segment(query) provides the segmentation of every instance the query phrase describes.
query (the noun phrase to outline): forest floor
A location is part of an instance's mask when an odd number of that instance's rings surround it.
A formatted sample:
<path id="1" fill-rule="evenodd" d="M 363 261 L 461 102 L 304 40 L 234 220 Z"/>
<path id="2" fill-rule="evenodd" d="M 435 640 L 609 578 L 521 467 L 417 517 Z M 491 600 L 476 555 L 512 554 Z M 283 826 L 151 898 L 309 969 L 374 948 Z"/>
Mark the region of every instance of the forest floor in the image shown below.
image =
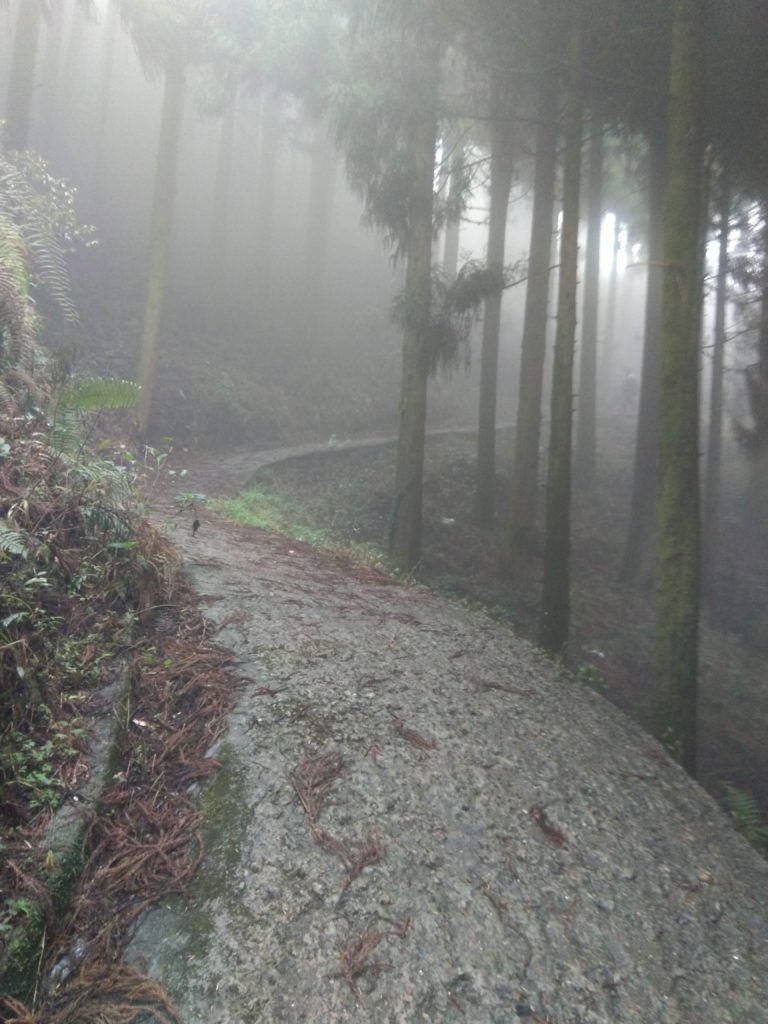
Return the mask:
<path id="1" fill-rule="evenodd" d="M 166 985 L 186 1024 L 321 1021 L 509 1023 L 522 1017 L 541 1024 L 760 1024 L 768 997 L 768 867 L 733 830 L 715 804 L 632 722 L 486 613 L 393 578 L 348 556 L 230 521 L 193 496 L 230 494 L 282 452 L 200 459 L 154 497 L 155 518 L 179 547 L 217 638 L 234 653 L 240 685 L 226 736 L 209 753 L 223 765 L 199 797 L 207 855 L 186 899 L 169 898 L 146 916 L 129 951 L 129 960 Z"/>

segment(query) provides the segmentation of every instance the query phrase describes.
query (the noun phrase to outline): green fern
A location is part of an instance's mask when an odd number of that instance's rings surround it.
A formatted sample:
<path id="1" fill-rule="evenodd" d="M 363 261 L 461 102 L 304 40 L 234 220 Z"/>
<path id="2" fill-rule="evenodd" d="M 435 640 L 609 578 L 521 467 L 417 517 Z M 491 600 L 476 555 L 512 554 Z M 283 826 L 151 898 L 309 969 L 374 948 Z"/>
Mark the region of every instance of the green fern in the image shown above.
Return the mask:
<path id="1" fill-rule="evenodd" d="M 768 841 L 768 827 L 764 822 L 759 808 L 754 798 L 748 793 L 727 782 L 724 786 L 725 794 L 725 804 L 737 830 L 742 833 L 749 842 L 761 852 L 765 852 Z"/>
<path id="2" fill-rule="evenodd" d="M 0 519 L 0 553 L 7 555 L 19 556 L 26 558 L 30 556 L 30 548 L 28 536 L 10 527 L 4 520 Z"/>
<path id="3" fill-rule="evenodd" d="M 105 410 L 115 410 L 129 408 L 135 405 L 139 399 L 140 387 L 136 383 L 125 380 L 105 378 L 92 378 L 69 386 L 63 390 L 59 397 L 58 408 L 62 410 L 70 410 L 81 413 Z"/>

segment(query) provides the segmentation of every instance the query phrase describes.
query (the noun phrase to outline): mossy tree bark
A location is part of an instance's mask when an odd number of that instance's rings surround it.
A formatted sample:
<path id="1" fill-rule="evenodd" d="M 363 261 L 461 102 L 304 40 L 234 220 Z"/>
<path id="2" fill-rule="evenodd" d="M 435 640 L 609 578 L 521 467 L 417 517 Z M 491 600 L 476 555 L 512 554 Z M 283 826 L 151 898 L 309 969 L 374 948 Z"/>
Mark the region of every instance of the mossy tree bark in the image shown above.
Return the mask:
<path id="1" fill-rule="evenodd" d="M 675 0 L 670 75 L 668 157 L 669 172 L 664 215 L 664 267 L 660 407 L 660 473 L 655 594 L 655 650 L 652 686 L 652 712 L 655 733 L 688 772 L 695 775 L 700 555 L 699 461 L 699 361 L 698 332 L 701 278 L 701 225 L 702 153 L 701 130 L 704 0 Z"/>
<path id="2" fill-rule="evenodd" d="M 541 645 L 552 653 L 563 652 L 569 637 L 570 609 L 570 526 L 574 353 L 575 349 L 580 185 L 582 137 L 583 83 L 583 32 L 584 10 L 581 0 L 574 0 L 571 15 L 568 80 L 564 126 L 565 140 L 565 159 L 563 175 L 563 211 L 557 320 L 551 402 L 551 419 L 548 461 L 543 587 L 539 634 Z"/>
<path id="3" fill-rule="evenodd" d="M 728 284 L 728 254 L 731 194 L 728 168 L 726 164 L 721 171 L 719 185 L 719 248 L 716 299 L 714 321 L 707 449 L 706 458 L 706 487 L 704 508 L 703 563 L 705 579 L 711 583 L 715 580 L 717 573 L 718 539 L 721 497 L 724 378 Z"/>
<path id="4" fill-rule="evenodd" d="M 649 140 L 649 210 L 648 271 L 645 308 L 644 343 L 630 516 L 619 578 L 624 582 L 648 582 L 652 573 L 654 532 L 658 483 L 660 357 L 662 326 L 662 303 L 664 248 L 664 199 L 667 175 L 666 158 L 666 143 L 662 134 L 657 131 Z"/>
<path id="5" fill-rule="evenodd" d="M 475 495 L 475 518 L 480 526 L 489 527 L 493 524 L 495 497 L 495 455 L 498 360 L 503 292 L 499 291 L 485 300 L 482 340 L 478 432 L 477 472 Z M 486 259 L 488 270 L 502 273 L 504 262 L 507 216 L 514 165 L 511 89 L 512 83 L 498 72 L 493 72 L 491 86 L 491 112 L 490 135 L 491 152 L 489 229 Z"/>
<path id="6" fill-rule="evenodd" d="M 42 18 L 42 8 L 40 0 L 23 0 L 19 7 L 16 23 L 15 38 L 10 70 L 6 109 L 6 144 L 10 150 L 22 150 L 28 146 L 31 123 L 31 112 L 34 93 L 35 76 Z"/>
<path id="7" fill-rule="evenodd" d="M 589 169 L 587 204 L 587 231 L 583 307 L 583 320 L 581 336 L 577 432 L 575 461 L 577 484 L 583 491 L 592 491 L 596 485 L 597 473 L 597 356 L 602 214 L 603 170 L 603 126 L 599 117 L 593 115 L 590 124 Z"/>
<path id="8" fill-rule="evenodd" d="M 553 53 L 553 30 L 550 2 L 541 2 L 542 32 L 545 57 L 541 76 L 536 145 L 535 182 L 529 254 L 529 262 L 521 353 L 519 392 L 512 480 L 511 521 L 511 554 L 529 549 L 536 525 L 542 400 L 552 256 L 556 166 L 558 81 Z"/>
<path id="9" fill-rule="evenodd" d="M 155 381 L 158 352 L 158 338 L 165 296 L 176 184 L 176 175 L 184 105 L 185 83 L 185 68 L 182 61 L 174 60 L 166 66 L 164 77 L 164 91 L 150 228 L 148 274 L 138 366 L 138 381 L 142 388 L 137 413 L 139 435 L 145 436 L 149 425 Z"/>
<path id="10" fill-rule="evenodd" d="M 391 558 L 396 567 L 408 573 L 417 567 L 421 555 L 423 482 L 428 370 L 427 331 L 430 315 L 434 169 L 436 141 L 436 124 L 427 111 L 420 118 L 414 117 L 409 139 L 414 175 L 408 210 L 407 262 L 405 288 L 406 323 L 402 351 L 402 375 L 394 504 L 389 547 Z"/>

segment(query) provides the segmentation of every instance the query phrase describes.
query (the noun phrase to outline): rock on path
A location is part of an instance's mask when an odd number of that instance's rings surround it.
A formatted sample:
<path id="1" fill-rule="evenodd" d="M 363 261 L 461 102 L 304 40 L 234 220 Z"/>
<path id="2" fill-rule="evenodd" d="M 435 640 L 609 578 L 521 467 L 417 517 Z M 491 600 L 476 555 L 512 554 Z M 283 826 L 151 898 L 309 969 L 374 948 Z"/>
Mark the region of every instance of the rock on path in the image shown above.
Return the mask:
<path id="1" fill-rule="evenodd" d="M 768 867 L 733 830 L 714 802 L 643 733 L 608 703 L 557 671 L 540 653 L 500 624 L 418 588 L 401 585 L 330 554 L 208 516 L 194 539 L 186 522 L 168 525 L 224 644 L 236 652 L 244 685 L 227 734 L 214 754 L 224 765 L 200 799 L 205 812 L 207 855 L 188 902 L 171 901 L 146 915 L 129 953 L 167 986 L 187 1024 L 422 1024 L 513 1024 L 765 1024 L 768 1020 Z M 183 486 L 212 493 L 273 458 L 248 456 L 196 468 Z"/>

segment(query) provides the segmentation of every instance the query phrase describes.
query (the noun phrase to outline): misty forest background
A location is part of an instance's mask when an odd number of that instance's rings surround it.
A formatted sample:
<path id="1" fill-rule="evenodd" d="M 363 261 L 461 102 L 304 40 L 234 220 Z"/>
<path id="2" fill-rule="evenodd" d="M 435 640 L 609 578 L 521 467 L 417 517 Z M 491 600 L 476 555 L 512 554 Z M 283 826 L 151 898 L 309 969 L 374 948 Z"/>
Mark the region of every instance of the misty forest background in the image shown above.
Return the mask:
<path id="1" fill-rule="evenodd" d="M 320 491 L 348 504 L 345 529 L 389 549 L 390 564 L 490 608 L 568 659 L 578 675 L 643 720 L 718 796 L 729 783 L 768 808 L 768 543 L 768 22 L 762 0 L 121 0 L 11 0 L 0 7 L 0 63 L 6 152 L 39 187 L 73 195 L 80 226 L 68 239 L 76 321 L 31 287 L 44 320 L 41 338 L 70 373 L 130 378 L 143 384 L 135 435 L 157 447 L 167 438 L 192 452 L 398 434 L 397 452 L 327 459 L 325 469 L 293 470 L 271 484 L 322 519 Z M 424 485 L 424 425 L 476 430 L 428 451 Z"/>

